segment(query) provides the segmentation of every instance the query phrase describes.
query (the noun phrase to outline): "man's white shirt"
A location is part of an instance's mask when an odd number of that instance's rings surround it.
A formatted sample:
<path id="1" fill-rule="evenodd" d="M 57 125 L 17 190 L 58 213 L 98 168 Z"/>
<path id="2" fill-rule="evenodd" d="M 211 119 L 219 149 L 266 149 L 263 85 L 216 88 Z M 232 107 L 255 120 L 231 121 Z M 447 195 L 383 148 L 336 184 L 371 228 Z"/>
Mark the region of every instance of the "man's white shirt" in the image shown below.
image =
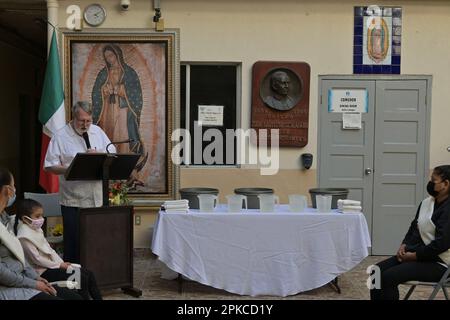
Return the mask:
<path id="1" fill-rule="evenodd" d="M 77 133 L 69 122 L 68 124 L 57 132 L 52 138 L 49 144 L 45 159 L 44 168 L 62 165 L 67 168 L 78 153 L 83 153 L 87 151 L 86 143 L 82 136 Z M 65 206 L 85 208 L 88 207 L 98 207 L 102 205 L 102 181 L 67 181 L 63 175 L 59 175 L 61 204 Z M 89 129 L 88 133 L 91 149 L 96 149 L 97 152 L 106 152 L 106 146 L 110 143 L 109 139 L 101 128 L 92 124 Z M 110 145 L 108 148 L 111 153 L 115 153 L 116 149 L 114 145 Z"/>

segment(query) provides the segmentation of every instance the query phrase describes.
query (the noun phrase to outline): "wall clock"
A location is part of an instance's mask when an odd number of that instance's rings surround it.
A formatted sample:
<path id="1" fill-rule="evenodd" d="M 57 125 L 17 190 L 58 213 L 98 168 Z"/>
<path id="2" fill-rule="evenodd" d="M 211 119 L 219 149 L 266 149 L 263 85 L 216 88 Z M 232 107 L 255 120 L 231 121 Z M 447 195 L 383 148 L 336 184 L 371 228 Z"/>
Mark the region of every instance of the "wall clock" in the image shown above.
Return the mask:
<path id="1" fill-rule="evenodd" d="M 85 8 L 84 13 L 84 18 L 87 24 L 95 27 L 100 25 L 105 21 L 106 17 L 106 11 L 104 7 L 99 4 L 90 4 Z"/>

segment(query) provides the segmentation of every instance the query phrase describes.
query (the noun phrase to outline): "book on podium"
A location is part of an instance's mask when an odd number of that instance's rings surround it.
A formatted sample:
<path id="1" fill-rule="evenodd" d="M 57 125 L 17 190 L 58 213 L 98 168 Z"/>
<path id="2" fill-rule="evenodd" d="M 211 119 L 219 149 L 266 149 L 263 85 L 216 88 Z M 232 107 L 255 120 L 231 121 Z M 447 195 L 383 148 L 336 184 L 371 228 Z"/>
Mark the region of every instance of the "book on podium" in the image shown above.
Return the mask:
<path id="1" fill-rule="evenodd" d="M 142 295 L 142 291 L 133 287 L 133 218 L 134 210 L 132 206 L 109 206 L 109 180 L 125 180 L 129 178 L 139 158 L 140 154 L 84 153 L 78 153 L 67 170 L 65 177 L 67 181 L 86 181 L 101 180 L 103 193 L 103 207 L 79 208 L 79 259 L 82 266 L 94 272 L 100 289 L 110 289 L 121 288 L 125 293 L 138 297 Z"/>

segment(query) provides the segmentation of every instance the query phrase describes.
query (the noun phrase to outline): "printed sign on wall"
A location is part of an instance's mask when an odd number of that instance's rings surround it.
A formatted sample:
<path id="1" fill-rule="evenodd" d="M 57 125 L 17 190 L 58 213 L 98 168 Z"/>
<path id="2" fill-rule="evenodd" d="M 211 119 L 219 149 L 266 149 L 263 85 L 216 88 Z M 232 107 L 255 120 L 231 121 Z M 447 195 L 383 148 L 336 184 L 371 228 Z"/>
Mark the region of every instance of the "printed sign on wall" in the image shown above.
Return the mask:
<path id="1" fill-rule="evenodd" d="M 205 126 L 223 126 L 223 124 L 224 106 L 214 105 L 198 105 L 198 121 L 200 125 Z"/>

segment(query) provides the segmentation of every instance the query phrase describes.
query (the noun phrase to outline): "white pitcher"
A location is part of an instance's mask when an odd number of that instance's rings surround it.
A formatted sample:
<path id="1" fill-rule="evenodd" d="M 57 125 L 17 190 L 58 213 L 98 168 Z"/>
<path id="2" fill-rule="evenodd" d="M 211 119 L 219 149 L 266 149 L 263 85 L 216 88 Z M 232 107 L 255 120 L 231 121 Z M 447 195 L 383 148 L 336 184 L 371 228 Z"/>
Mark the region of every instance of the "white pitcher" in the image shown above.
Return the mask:
<path id="1" fill-rule="evenodd" d="M 259 195 L 258 195 L 260 207 L 260 211 L 263 212 L 274 212 L 275 207 L 275 203 L 279 204 L 279 197 L 273 194 L 261 194 Z"/>
<path id="2" fill-rule="evenodd" d="M 243 207 L 243 202 L 244 204 L 244 208 L 247 209 L 247 198 L 245 195 L 231 194 L 226 196 L 228 203 L 228 211 L 231 212 L 239 212 L 241 211 Z"/>
<path id="3" fill-rule="evenodd" d="M 293 194 L 292 194 L 288 196 L 289 200 L 289 208 L 291 212 L 303 212 L 307 206 L 307 197 L 303 195 Z"/>
<path id="4" fill-rule="evenodd" d="M 219 198 L 215 195 L 211 194 L 199 194 L 197 196 L 199 200 L 199 210 L 202 212 L 213 212 L 217 204 L 217 199 Z"/>

